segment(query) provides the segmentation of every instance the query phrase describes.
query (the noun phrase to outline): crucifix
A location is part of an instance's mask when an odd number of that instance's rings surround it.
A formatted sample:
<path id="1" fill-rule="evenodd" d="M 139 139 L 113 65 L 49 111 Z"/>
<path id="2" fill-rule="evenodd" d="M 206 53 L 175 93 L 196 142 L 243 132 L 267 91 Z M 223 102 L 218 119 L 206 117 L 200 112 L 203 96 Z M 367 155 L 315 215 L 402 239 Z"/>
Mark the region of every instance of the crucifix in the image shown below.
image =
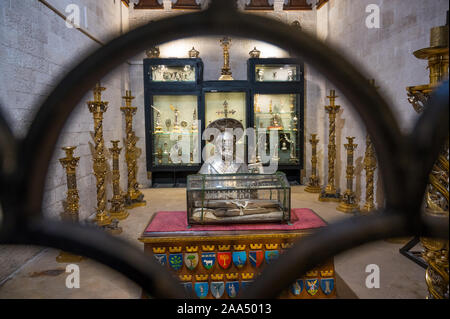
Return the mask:
<path id="1" fill-rule="evenodd" d="M 228 110 L 228 104 L 226 100 L 225 100 L 223 104 L 224 108 L 223 111 L 219 111 L 215 112 L 219 115 L 222 115 L 223 113 L 224 117 L 224 118 L 228 118 L 228 114 L 234 115 L 233 114 L 237 112 L 234 110 Z"/>

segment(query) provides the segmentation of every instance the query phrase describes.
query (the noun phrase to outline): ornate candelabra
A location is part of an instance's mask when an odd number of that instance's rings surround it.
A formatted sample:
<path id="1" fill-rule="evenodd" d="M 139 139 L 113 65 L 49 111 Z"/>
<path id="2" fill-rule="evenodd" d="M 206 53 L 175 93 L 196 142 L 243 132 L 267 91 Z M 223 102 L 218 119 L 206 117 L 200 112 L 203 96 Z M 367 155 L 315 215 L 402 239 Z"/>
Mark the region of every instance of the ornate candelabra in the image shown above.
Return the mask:
<path id="1" fill-rule="evenodd" d="M 120 180 L 119 159 L 120 153 L 122 149 L 118 147 L 119 140 L 113 140 L 111 142 L 113 146 L 112 148 L 109 148 L 109 150 L 112 155 L 113 161 L 112 176 L 113 196 L 109 203 L 111 203 L 110 216 L 117 219 L 122 220 L 128 217 L 129 213 L 125 210 L 124 206 L 125 202 L 124 195 L 121 190 L 120 185 Z"/>
<path id="2" fill-rule="evenodd" d="M 336 128 L 335 124 L 336 116 L 341 106 L 335 104 L 335 100 L 337 97 L 335 94 L 335 90 L 330 90 L 330 95 L 326 97 L 330 99 L 330 105 L 324 107 L 326 111 L 329 115 L 329 133 L 328 156 L 328 182 L 326 186 L 322 191 L 319 196 L 319 201 L 340 201 L 340 195 L 335 186 L 335 172 L 336 150 L 335 137 L 336 139 Z"/>
<path id="3" fill-rule="evenodd" d="M 126 94 L 123 98 L 126 102 L 126 107 L 120 107 L 125 116 L 126 129 L 125 150 L 125 155 L 127 166 L 128 179 L 127 180 L 127 193 L 125 197 L 125 207 L 130 209 L 134 207 L 146 205 L 146 201 L 142 199 L 145 197 L 139 190 L 136 176 L 138 168 L 137 161 L 142 151 L 136 146 L 138 139 L 135 134 L 132 127 L 133 115 L 136 114 L 137 107 L 131 107 L 131 101 L 135 98 L 131 95 L 131 91 L 126 90 Z"/>
<path id="4" fill-rule="evenodd" d="M 354 167 L 353 162 L 354 164 L 354 151 L 358 145 L 353 143 L 355 137 L 347 137 L 348 143 L 344 145 L 347 151 L 347 165 L 346 172 L 347 186 L 346 190 L 343 195 L 340 203 L 337 208 L 337 210 L 347 213 L 351 213 L 355 212 L 359 209 L 355 194 L 353 190 Z"/>
<path id="5" fill-rule="evenodd" d="M 112 220 L 106 209 L 106 186 L 105 184 L 107 167 L 106 166 L 106 160 L 104 152 L 103 125 L 102 123 L 103 119 L 103 113 L 107 111 L 108 102 L 102 101 L 101 98 L 101 92 L 105 90 L 98 82 L 93 90 L 94 94 L 94 100 L 87 102 L 89 110 L 93 115 L 94 123 L 94 141 L 93 168 L 96 179 L 97 197 L 96 220 L 97 225 L 101 227 L 112 225 Z"/>
<path id="6" fill-rule="evenodd" d="M 312 148 L 311 163 L 311 175 L 309 179 L 309 183 L 305 189 L 306 192 L 315 193 L 320 193 L 321 191 L 320 183 L 319 178 L 317 175 L 317 145 L 319 141 L 316 137 L 317 137 L 317 134 L 311 134 L 311 139 L 309 140 Z"/>
<path id="7" fill-rule="evenodd" d="M 447 14 L 447 22 L 445 26 L 435 27 L 430 30 L 430 47 L 421 49 L 413 53 L 417 58 L 428 60 L 429 78 L 429 84 L 409 87 L 406 88 L 408 93 L 408 99 L 414 108 L 418 113 L 422 112 L 432 90 L 443 80 L 448 77 L 449 58 L 448 35 L 448 11 Z M 449 267 L 448 256 L 449 244 L 448 240 L 421 237 L 420 240 L 424 248 L 422 255 L 428 265 L 425 278 L 428 289 L 428 299 L 449 299 Z M 437 216 L 448 217 L 449 213 L 449 146 L 448 139 L 446 144 L 443 148 L 429 176 L 429 183 L 425 195 L 425 213 Z"/>
<path id="8" fill-rule="evenodd" d="M 68 222 L 78 223 L 79 217 L 79 196 L 77 188 L 76 173 L 76 168 L 79 161 L 79 157 L 74 157 L 73 154 L 76 147 L 72 146 L 70 147 L 64 147 L 61 149 L 65 151 L 66 157 L 59 159 L 60 163 L 66 171 L 67 189 L 67 199 L 63 204 L 64 210 L 61 214 L 61 220 Z M 65 263 L 80 262 L 83 258 L 82 256 L 78 256 L 61 250 L 59 254 L 56 258 L 56 262 Z"/>
<path id="9" fill-rule="evenodd" d="M 374 173 L 377 167 L 377 160 L 375 155 L 375 151 L 371 140 L 369 135 L 367 133 L 366 140 L 366 149 L 364 159 L 364 166 L 366 178 L 366 186 L 365 203 L 361 210 L 362 213 L 368 213 L 375 209 L 374 198 Z"/>
<path id="10" fill-rule="evenodd" d="M 218 80 L 233 80 L 229 62 L 229 48 L 231 45 L 231 40 L 229 37 L 225 37 L 220 41 L 222 48 L 223 46 L 223 52 L 224 64 L 221 71 L 221 75 Z"/>

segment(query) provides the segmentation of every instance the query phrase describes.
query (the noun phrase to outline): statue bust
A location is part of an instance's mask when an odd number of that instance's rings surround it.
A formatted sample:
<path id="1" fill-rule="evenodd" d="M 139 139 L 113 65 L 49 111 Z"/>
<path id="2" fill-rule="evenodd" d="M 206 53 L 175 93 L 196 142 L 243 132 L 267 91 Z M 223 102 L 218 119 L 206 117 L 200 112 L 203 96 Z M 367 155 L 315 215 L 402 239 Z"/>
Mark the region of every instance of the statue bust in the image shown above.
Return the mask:
<path id="1" fill-rule="evenodd" d="M 217 120 L 216 120 L 209 124 L 206 129 L 215 128 L 219 130 L 220 134 L 214 139 L 215 150 L 215 154 L 206 160 L 199 172 L 201 174 L 225 174 L 244 173 L 248 173 L 248 169 L 243 159 L 236 156 L 234 151 L 236 143 L 243 135 L 243 126 L 238 120 L 230 118 L 222 118 Z M 238 135 L 233 134 L 233 129 L 241 129 L 235 131 Z"/>

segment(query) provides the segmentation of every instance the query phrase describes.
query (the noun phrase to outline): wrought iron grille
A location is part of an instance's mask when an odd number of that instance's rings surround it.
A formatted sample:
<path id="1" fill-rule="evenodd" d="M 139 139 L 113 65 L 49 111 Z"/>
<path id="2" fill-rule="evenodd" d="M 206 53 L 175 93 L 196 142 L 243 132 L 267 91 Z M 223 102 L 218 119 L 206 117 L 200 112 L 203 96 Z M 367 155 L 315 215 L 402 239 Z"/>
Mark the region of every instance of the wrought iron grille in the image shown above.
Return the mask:
<path id="1" fill-rule="evenodd" d="M 402 133 L 390 107 L 369 83 L 364 76 L 339 53 L 306 33 L 270 19 L 237 11 L 232 1 L 214 0 L 207 10 L 165 19 L 145 25 L 111 41 L 75 66 L 56 87 L 40 107 L 25 138 L 21 140 L 14 137 L 4 117 L 0 115 L 0 201 L 3 218 L 0 230 L 0 243 L 15 244 L 31 244 L 57 248 L 94 259 L 120 272 L 138 284 L 151 295 L 162 298 L 184 298 L 184 292 L 173 277 L 152 258 L 125 242 L 98 230 L 44 219 L 41 206 L 47 169 L 59 134 L 69 115 L 87 91 L 111 70 L 129 58 L 156 44 L 194 35 L 229 35 L 246 37 L 268 42 L 290 51 L 304 60 L 323 74 L 344 94 L 357 111 L 371 136 L 377 153 L 384 186 L 386 203 L 385 208 L 370 216 L 352 218 L 329 226 L 297 243 L 264 271 L 243 294 L 243 298 L 274 298 L 293 281 L 315 265 L 339 253 L 362 244 L 386 238 L 412 235 L 448 238 L 449 219 L 425 216 L 421 208 L 429 173 L 449 132 L 448 107 L 449 89 L 448 80 L 437 89 L 411 133 L 407 135 Z"/>

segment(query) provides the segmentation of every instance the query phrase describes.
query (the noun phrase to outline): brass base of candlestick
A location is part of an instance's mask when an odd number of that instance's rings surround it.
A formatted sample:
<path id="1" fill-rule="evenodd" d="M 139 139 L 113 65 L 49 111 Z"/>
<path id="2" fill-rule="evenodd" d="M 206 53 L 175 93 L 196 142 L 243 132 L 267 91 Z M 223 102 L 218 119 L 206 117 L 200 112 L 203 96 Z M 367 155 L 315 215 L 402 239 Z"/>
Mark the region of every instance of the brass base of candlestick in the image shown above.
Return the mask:
<path id="1" fill-rule="evenodd" d="M 321 192 L 321 188 L 319 184 L 318 186 L 318 181 L 317 179 L 317 183 L 310 181 L 310 183 L 305 187 L 305 191 L 311 193 L 319 193 Z"/>
<path id="2" fill-rule="evenodd" d="M 360 210 L 361 214 L 368 214 L 376 209 L 375 205 L 372 203 L 366 203 Z"/>
<path id="3" fill-rule="evenodd" d="M 344 202 L 340 202 L 340 203 L 336 209 L 339 211 L 346 213 L 355 213 L 359 211 L 359 206 L 356 204 L 351 204 Z"/>
<path id="4" fill-rule="evenodd" d="M 147 204 L 145 200 L 140 201 L 136 200 L 131 200 L 129 203 L 126 199 L 125 206 L 125 208 L 130 209 L 138 207 L 143 207 Z"/>
<path id="5" fill-rule="evenodd" d="M 118 220 L 116 219 L 112 219 L 111 223 L 108 225 L 103 226 L 102 229 L 111 234 L 112 235 L 116 235 L 121 234 L 123 230 L 122 227 L 118 226 Z"/>
<path id="6" fill-rule="evenodd" d="M 82 256 L 80 256 L 69 253 L 64 251 L 60 251 L 59 255 L 56 257 L 56 261 L 60 263 L 76 263 L 80 262 L 85 258 Z"/>
<path id="7" fill-rule="evenodd" d="M 355 196 L 354 192 L 349 189 L 347 189 L 344 193 L 341 199 L 340 203 L 336 209 L 339 211 L 346 213 L 355 213 L 359 211 L 359 206 L 355 198 Z"/>
<path id="8" fill-rule="evenodd" d="M 335 202 L 340 202 L 341 198 L 340 193 L 335 189 L 328 186 L 326 188 L 322 190 L 319 196 L 318 200 L 324 202 L 330 202 L 328 201 Z"/>
<path id="9" fill-rule="evenodd" d="M 101 213 L 96 215 L 96 222 L 98 226 L 103 227 L 111 224 L 112 220 L 110 216 L 105 212 Z"/>
<path id="10" fill-rule="evenodd" d="M 109 213 L 112 219 L 113 218 L 118 220 L 122 220 L 126 219 L 129 215 L 129 213 L 124 209 L 123 209 L 119 211 L 114 211 L 110 210 Z"/>
<path id="11" fill-rule="evenodd" d="M 140 191 L 133 189 L 132 188 L 132 192 L 125 195 L 125 208 L 129 209 L 137 207 L 146 206 L 146 201 L 142 198 L 144 198 L 144 193 L 143 195 Z"/>
<path id="12" fill-rule="evenodd" d="M 219 80 L 234 80 L 232 76 L 228 74 L 223 74 L 225 75 L 221 75 L 219 78 Z"/>

